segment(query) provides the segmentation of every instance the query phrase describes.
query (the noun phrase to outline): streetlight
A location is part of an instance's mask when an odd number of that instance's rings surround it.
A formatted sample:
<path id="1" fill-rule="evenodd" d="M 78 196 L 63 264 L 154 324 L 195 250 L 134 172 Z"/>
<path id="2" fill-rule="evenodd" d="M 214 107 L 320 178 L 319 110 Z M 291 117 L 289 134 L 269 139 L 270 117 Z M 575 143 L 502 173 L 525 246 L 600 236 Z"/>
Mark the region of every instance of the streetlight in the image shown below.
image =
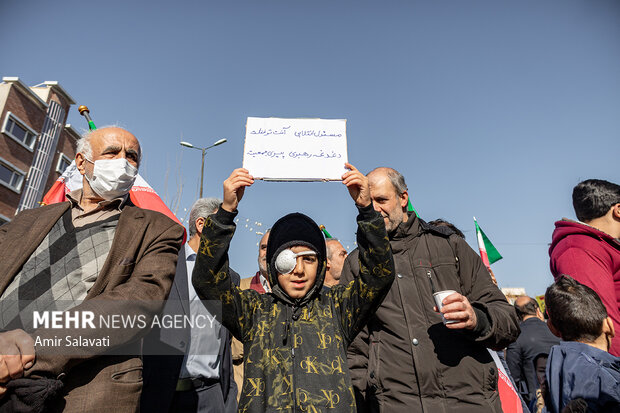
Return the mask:
<path id="1" fill-rule="evenodd" d="M 203 185 L 204 169 L 204 165 L 205 155 L 207 150 L 213 147 L 218 146 L 228 141 L 224 138 L 215 142 L 211 145 L 205 148 L 197 147 L 190 143 L 184 141 L 180 142 L 180 145 L 190 148 L 196 149 L 202 151 L 201 176 L 200 187 L 200 193 L 199 198 L 202 198 L 203 194 Z"/>

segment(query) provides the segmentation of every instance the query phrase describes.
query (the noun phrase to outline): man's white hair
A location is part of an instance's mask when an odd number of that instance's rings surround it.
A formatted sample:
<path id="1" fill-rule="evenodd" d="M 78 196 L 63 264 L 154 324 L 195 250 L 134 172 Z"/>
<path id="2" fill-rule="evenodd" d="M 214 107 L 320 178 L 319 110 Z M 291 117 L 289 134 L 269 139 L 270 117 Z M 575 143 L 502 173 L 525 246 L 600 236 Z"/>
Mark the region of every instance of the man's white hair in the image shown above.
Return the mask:
<path id="1" fill-rule="evenodd" d="M 333 255 L 335 251 L 334 250 L 335 245 L 332 243 L 337 242 L 341 245 L 343 245 L 342 244 L 339 239 L 335 238 L 327 238 L 325 239 L 327 254 L 327 258 L 331 260 Z"/>
<path id="2" fill-rule="evenodd" d="M 77 143 L 76 154 L 79 153 L 83 154 L 86 159 L 92 159 L 92 148 L 90 142 L 91 135 L 95 131 L 89 131 L 84 133 L 81 139 L 79 139 Z"/>

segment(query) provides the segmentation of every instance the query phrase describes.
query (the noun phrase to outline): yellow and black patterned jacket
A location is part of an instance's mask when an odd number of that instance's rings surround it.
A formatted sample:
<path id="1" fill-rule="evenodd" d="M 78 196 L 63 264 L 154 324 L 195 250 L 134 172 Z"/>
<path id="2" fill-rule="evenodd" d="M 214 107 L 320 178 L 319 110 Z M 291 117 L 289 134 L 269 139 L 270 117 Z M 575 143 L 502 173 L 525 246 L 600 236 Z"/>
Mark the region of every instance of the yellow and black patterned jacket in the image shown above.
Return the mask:
<path id="1" fill-rule="evenodd" d="M 346 361 L 346 348 L 381 302 L 389 290 L 394 278 L 394 264 L 383 218 L 370 207 L 359 209 L 357 240 L 359 250 L 360 276 L 347 285 L 338 285 L 330 289 L 322 288 L 325 272 L 325 260 L 320 261 L 316 280 L 317 288 L 312 288 L 301 304 L 288 298 L 285 293 L 260 295 L 254 290 L 241 290 L 232 283 L 228 275 L 228 250 L 235 228 L 233 220 L 236 214 L 221 209 L 206 219 L 193 277 L 193 283 L 200 298 L 204 300 L 220 300 L 222 304 L 222 324 L 237 338 L 244 343 L 245 375 L 238 412 L 356 412 L 356 407 Z M 277 285 L 277 276 L 269 267 L 269 277 L 272 285 Z"/>

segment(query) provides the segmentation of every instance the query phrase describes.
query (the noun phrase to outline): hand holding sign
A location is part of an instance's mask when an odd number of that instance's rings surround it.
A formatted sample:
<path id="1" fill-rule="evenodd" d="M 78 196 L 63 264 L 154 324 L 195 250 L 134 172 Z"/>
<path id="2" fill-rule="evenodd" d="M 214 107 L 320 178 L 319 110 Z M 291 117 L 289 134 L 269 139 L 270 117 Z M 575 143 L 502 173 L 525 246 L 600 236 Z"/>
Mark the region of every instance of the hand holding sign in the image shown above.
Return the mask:
<path id="1" fill-rule="evenodd" d="M 250 186 L 254 183 L 254 179 L 245 168 L 238 168 L 233 171 L 229 177 L 223 182 L 223 199 L 222 208 L 228 212 L 232 212 L 236 211 L 238 205 L 243 196 L 245 189 L 245 187 Z"/>
<path id="2" fill-rule="evenodd" d="M 343 184 L 346 185 L 352 198 L 359 207 L 367 207 L 371 202 L 368 178 L 360 172 L 352 165 L 348 163 L 345 163 L 345 167 L 350 170 L 344 173 L 342 177 Z"/>

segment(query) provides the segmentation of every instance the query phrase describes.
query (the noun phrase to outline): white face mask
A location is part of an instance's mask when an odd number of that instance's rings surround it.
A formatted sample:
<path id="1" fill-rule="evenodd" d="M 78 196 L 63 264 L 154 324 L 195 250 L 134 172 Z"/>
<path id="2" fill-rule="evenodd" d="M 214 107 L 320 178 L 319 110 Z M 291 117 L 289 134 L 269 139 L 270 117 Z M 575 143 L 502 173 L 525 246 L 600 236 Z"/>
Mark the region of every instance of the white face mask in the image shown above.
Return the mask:
<path id="1" fill-rule="evenodd" d="M 94 164 L 92 179 L 86 173 L 85 176 L 90 185 L 91 189 L 98 195 L 107 200 L 113 199 L 124 195 L 128 193 L 133 185 L 137 175 L 138 169 L 133 166 L 124 158 L 96 160 L 95 162 L 85 158 L 88 161 Z"/>

